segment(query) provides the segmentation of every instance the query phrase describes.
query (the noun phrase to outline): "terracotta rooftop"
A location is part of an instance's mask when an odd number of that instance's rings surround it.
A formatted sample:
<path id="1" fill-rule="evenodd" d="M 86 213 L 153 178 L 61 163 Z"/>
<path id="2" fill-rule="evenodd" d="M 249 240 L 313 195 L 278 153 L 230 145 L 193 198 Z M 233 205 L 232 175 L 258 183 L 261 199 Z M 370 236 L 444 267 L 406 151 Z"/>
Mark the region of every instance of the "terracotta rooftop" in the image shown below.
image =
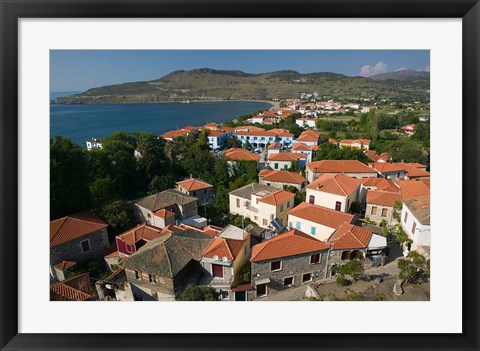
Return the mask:
<path id="1" fill-rule="evenodd" d="M 370 140 L 366 139 L 346 139 L 344 140 L 340 140 L 339 143 L 342 144 L 361 144 L 368 145 L 370 144 Z"/>
<path id="2" fill-rule="evenodd" d="M 123 242 L 130 244 L 134 244 L 141 240 L 149 241 L 162 236 L 166 233 L 162 233 L 162 229 L 151 225 L 146 223 L 144 223 L 133 228 L 121 234 L 117 235 Z"/>
<path id="3" fill-rule="evenodd" d="M 162 209 L 155 212 L 154 211 L 155 216 L 159 217 L 163 219 L 168 219 L 166 218 L 174 217 L 175 215 L 174 213 L 168 210 Z"/>
<path id="4" fill-rule="evenodd" d="M 193 191 L 211 188 L 214 186 L 200 179 L 196 178 L 191 178 L 175 183 L 179 186 L 187 191 Z"/>
<path id="5" fill-rule="evenodd" d="M 270 150 L 281 149 L 281 143 L 279 142 L 274 142 L 270 144 L 267 149 Z"/>
<path id="6" fill-rule="evenodd" d="M 394 182 L 400 187 L 401 195 L 404 202 L 411 199 L 425 196 L 430 195 L 430 190 L 428 186 L 423 182 L 415 180 L 405 180 L 401 181 Z"/>
<path id="7" fill-rule="evenodd" d="M 88 273 L 87 273 L 59 282 L 50 285 L 50 301 L 84 301 L 89 299 L 93 296 L 91 294 L 89 277 Z"/>
<path id="8" fill-rule="evenodd" d="M 295 196 L 295 194 L 289 192 L 284 190 L 278 190 L 276 191 L 271 193 L 259 199 L 258 201 L 264 203 L 276 206 L 282 204 L 286 202 Z"/>
<path id="9" fill-rule="evenodd" d="M 288 161 L 295 162 L 301 159 L 305 159 L 306 157 L 307 156 L 301 153 L 273 153 L 275 154 L 271 154 L 268 156 L 268 160 L 275 161 Z"/>
<path id="10" fill-rule="evenodd" d="M 366 187 L 374 187 L 374 189 L 372 190 L 384 191 L 400 193 L 400 189 L 399 188 L 393 181 L 383 178 L 362 178 L 364 179 L 360 179 L 362 184 Z"/>
<path id="11" fill-rule="evenodd" d="M 60 262 L 54 266 L 56 267 L 56 268 L 63 271 L 68 269 L 76 265 L 76 261 L 69 260 L 65 260 L 65 261 Z"/>
<path id="12" fill-rule="evenodd" d="M 211 130 L 208 135 L 210 137 L 216 137 L 226 134 L 227 131 L 223 130 Z"/>
<path id="13" fill-rule="evenodd" d="M 314 142 L 318 143 L 320 138 L 320 133 L 311 130 L 307 130 L 307 131 L 302 132 L 297 139 L 298 142 Z"/>
<path id="14" fill-rule="evenodd" d="M 234 128 L 235 131 L 249 131 L 247 130 L 254 131 L 265 131 L 265 129 L 263 128 L 258 127 L 254 126 L 239 126 Z"/>
<path id="15" fill-rule="evenodd" d="M 371 163 L 370 166 L 379 172 L 384 173 L 394 172 L 405 171 L 409 168 L 406 164 L 400 163 Z"/>
<path id="16" fill-rule="evenodd" d="M 307 164 L 308 169 L 317 173 L 377 173 L 376 171 L 361 162 L 357 160 L 324 160 L 312 162 Z"/>
<path id="17" fill-rule="evenodd" d="M 301 142 L 297 142 L 292 144 L 292 150 L 309 151 L 311 151 L 311 148 L 307 145 Z"/>
<path id="18" fill-rule="evenodd" d="M 292 256 L 299 255 L 321 251 L 329 249 L 329 246 L 323 242 L 315 238 L 296 229 L 294 229 L 286 233 L 281 234 L 254 246 L 252 251 L 251 262 L 256 262 Z"/>
<path id="19" fill-rule="evenodd" d="M 305 182 L 305 178 L 298 173 L 296 172 L 292 172 L 283 170 L 275 171 L 268 170 L 268 172 L 264 172 L 262 175 L 262 170 L 259 174 L 260 178 L 261 176 L 264 181 L 278 182 L 296 184 L 301 184 Z"/>
<path id="20" fill-rule="evenodd" d="M 258 177 L 263 177 L 273 172 L 276 172 L 273 170 L 265 169 L 261 169 L 263 170 L 260 170 L 258 174 L 260 176 Z"/>
<path id="21" fill-rule="evenodd" d="M 305 188 L 343 196 L 349 196 L 359 188 L 361 181 L 357 179 L 350 177 L 344 174 L 323 174 Z"/>
<path id="22" fill-rule="evenodd" d="M 165 133 L 161 135 L 160 136 L 165 139 L 174 139 L 178 137 L 185 136 L 189 134 L 189 132 L 185 130 L 177 130 L 173 131 L 170 131 Z"/>
<path id="23" fill-rule="evenodd" d="M 246 244 L 248 244 L 250 235 L 248 233 L 247 236 L 244 240 L 237 240 L 228 238 L 218 237 L 212 242 L 202 255 L 203 257 L 212 258 L 216 256 L 221 259 L 221 258 L 226 257 L 229 261 L 235 260 Z"/>
<path id="24" fill-rule="evenodd" d="M 389 154 L 386 152 L 379 154 L 377 154 L 375 150 L 367 150 L 366 153 L 368 158 L 369 158 L 376 162 L 382 161 L 384 162 L 388 162 L 389 160 Z"/>
<path id="25" fill-rule="evenodd" d="M 390 207 L 394 207 L 396 201 L 397 202 L 401 202 L 402 200 L 401 195 L 397 192 L 378 191 L 368 190 L 366 199 L 366 203 L 372 204 L 376 204 Z"/>
<path id="26" fill-rule="evenodd" d="M 430 225 L 430 195 L 412 199 L 405 201 L 405 204 L 419 222 L 424 225 Z"/>
<path id="27" fill-rule="evenodd" d="M 368 247 L 368 245 L 372 236 L 372 232 L 370 229 L 356 226 L 351 224 L 344 223 L 335 231 L 327 241 L 327 243 L 331 245 L 332 250 L 347 249 L 359 249 Z"/>
<path id="28" fill-rule="evenodd" d="M 232 148 L 227 150 L 226 150 L 223 155 L 226 159 L 234 161 L 258 161 L 260 155 L 256 153 L 250 152 L 244 149 L 238 148 Z"/>
<path id="29" fill-rule="evenodd" d="M 334 210 L 324 207 L 304 202 L 289 211 L 289 216 L 291 215 L 300 218 L 320 224 L 330 228 L 336 229 L 339 226 L 345 222 L 348 223 L 354 222 L 355 216 L 350 214 Z"/>
<path id="30" fill-rule="evenodd" d="M 90 212 L 82 212 L 80 213 L 64 217 L 50 222 L 50 248 L 95 232 L 107 227 L 108 225 L 97 216 Z"/>

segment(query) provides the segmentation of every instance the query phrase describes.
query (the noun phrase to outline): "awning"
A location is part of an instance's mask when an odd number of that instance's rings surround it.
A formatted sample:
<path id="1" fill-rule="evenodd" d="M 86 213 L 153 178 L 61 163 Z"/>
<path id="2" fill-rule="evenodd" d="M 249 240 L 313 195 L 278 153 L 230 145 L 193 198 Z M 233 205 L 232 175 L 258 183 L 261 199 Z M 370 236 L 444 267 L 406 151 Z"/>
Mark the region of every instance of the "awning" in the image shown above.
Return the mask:
<path id="1" fill-rule="evenodd" d="M 270 283 L 270 279 L 268 278 L 264 278 L 266 279 L 262 279 L 254 282 L 256 286 L 259 285 L 266 284 Z"/>

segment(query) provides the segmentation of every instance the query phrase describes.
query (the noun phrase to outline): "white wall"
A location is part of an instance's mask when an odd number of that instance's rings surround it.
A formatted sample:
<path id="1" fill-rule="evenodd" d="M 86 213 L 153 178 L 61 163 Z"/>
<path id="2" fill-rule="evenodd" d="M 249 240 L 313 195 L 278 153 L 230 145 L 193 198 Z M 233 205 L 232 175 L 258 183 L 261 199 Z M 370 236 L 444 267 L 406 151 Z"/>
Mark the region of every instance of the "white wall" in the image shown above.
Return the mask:
<path id="1" fill-rule="evenodd" d="M 430 246 L 431 236 L 430 229 L 430 225 L 423 225 L 416 219 L 411 211 L 403 204 L 401 215 L 401 225 L 403 229 L 407 234 L 413 241 L 411 249 L 415 251 L 418 245 L 426 246 Z M 412 235 L 412 228 L 414 221 L 416 224 L 415 232 Z M 404 221 L 405 213 L 407 213 L 407 222 Z"/>
<path id="2" fill-rule="evenodd" d="M 337 201 L 341 202 L 341 212 L 347 212 L 350 206 L 353 202 L 357 201 L 357 195 L 358 191 L 353 192 L 350 196 L 345 196 L 334 194 L 329 193 L 313 189 L 308 189 L 307 187 L 306 194 L 306 202 L 309 202 L 310 195 L 313 195 L 315 197 L 314 204 L 336 210 L 335 206 Z"/>
<path id="3" fill-rule="evenodd" d="M 333 233 L 336 228 L 331 228 L 324 225 L 303 219 L 289 214 L 288 217 L 288 223 L 289 227 L 297 229 L 303 232 L 311 235 L 311 227 L 315 227 L 316 229 L 315 235 L 311 236 L 323 241 L 327 240 L 329 236 Z M 297 221 L 300 222 L 300 228 L 297 228 L 296 223 Z"/>

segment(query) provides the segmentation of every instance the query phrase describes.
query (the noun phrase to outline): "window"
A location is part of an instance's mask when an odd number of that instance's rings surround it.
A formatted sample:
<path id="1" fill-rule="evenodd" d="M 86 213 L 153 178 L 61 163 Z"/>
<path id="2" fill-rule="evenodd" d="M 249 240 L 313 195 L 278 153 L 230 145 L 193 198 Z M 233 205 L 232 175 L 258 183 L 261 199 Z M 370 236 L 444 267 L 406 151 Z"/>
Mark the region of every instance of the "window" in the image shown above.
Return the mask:
<path id="1" fill-rule="evenodd" d="M 341 211 L 341 203 L 340 201 L 336 201 L 335 208 L 336 211 Z"/>
<path id="2" fill-rule="evenodd" d="M 299 230 L 301 229 L 301 225 L 300 221 L 296 221 L 296 223 L 295 228 Z"/>
<path id="3" fill-rule="evenodd" d="M 287 170 L 288 168 L 288 164 L 285 164 L 283 168 L 285 169 L 283 170 Z"/>
<path id="4" fill-rule="evenodd" d="M 384 208 L 382 210 L 382 217 L 387 217 L 388 209 Z"/>
<path id="5" fill-rule="evenodd" d="M 377 207 L 373 206 L 371 209 L 371 215 L 376 215 L 377 213 Z"/>
<path id="6" fill-rule="evenodd" d="M 150 274 L 148 275 L 149 277 L 149 282 L 154 284 L 156 283 L 156 279 L 155 275 Z"/>
<path id="7" fill-rule="evenodd" d="M 133 271 L 135 272 L 135 279 L 139 279 L 140 276 L 138 271 L 137 270 Z"/>
<path id="8" fill-rule="evenodd" d="M 408 212 L 405 212 L 404 219 L 404 223 L 406 223 L 408 218 Z"/>
<path id="9" fill-rule="evenodd" d="M 305 273 L 307 274 L 303 274 L 302 277 L 302 283 L 304 283 L 312 280 L 312 276 L 311 273 Z"/>
<path id="10" fill-rule="evenodd" d="M 290 201 L 288 201 L 287 204 L 287 208 L 290 208 Z"/>
<path id="11" fill-rule="evenodd" d="M 267 295 L 267 285 L 265 284 L 260 284 L 256 286 L 256 297 L 262 297 Z"/>
<path id="12" fill-rule="evenodd" d="M 311 227 L 310 234 L 312 235 L 316 235 L 316 227 L 312 226 Z"/>
<path id="13" fill-rule="evenodd" d="M 256 198 L 256 204 L 258 204 L 259 198 Z"/>
<path id="14" fill-rule="evenodd" d="M 83 254 L 84 253 L 90 251 L 90 245 L 88 240 L 85 240 L 81 242 L 81 246 Z"/>
<path id="15" fill-rule="evenodd" d="M 417 222 L 413 222 L 412 229 L 411 231 L 413 235 L 414 233 L 415 235 L 416 223 Z"/>
<path id="16" fill-rule="evenodd" d="M 147 217 L 150 218 L 151 218 L 151 213 L 147 213 Z"/>
<path id="17" fill-rule="evenodd" d="M 258 216 L 254 216 L 254 220 L 257 221 L 258 220 Z"/>
<path id="18" fill-rule="evenodd" d="M 195 191 L 191 193 L 193 194 L 191 195 L 196 196 L 196 192 Z"/>
<path id="19" fill-rule="evenodd" d="M 219 265 L 212 264 L 212 273 L 213 277 L 223 278 L 223 266 Z"/>
<path id="20" fill-rule="evenodd" d="M 271 262 L 271 271 L 276 271 L 281 270 L 281 261 L 273 261 L 275 262 Z"/>
<path id="21" fill-rule="evenodd" d="M 278 169 L 278 163 L 274 163 L 274 169 Z"/>
<path id="22" fill-rule="evenodd" d="M 221 299 L 224 300 L 228 300 L 229 298 L 229 292 L 227 291 L 223 291 L 222 289 L 221 294 Z"/>
<path id="23" fill-rule="evenodd" d="M 236 207 L 239 208 L 240 206 L 240 199 L 236 199 Z"/>
<path id="24" fill-rule="evenodd" d="M 128 253 L 132 253 L 133 251 L 132 245 L 127 243 L 126 244 L 126 250 Z"/>
<path id="25" fill-rule="evenodd" d="M 247 253 L 247 245 L 245 245 L 244 248 L 244 255 L 248 254 Z"/>
<path id="26" fill-rule="evenodd" d="M 319 254 L 315 254 L 311 256 L 310 263 L 312 264 L 316 264 L 320 262 L 320 254 L 318 253 Z"/>
<path id="27" fill-rule="evenodd" d="M 263 219 L 263 225 L 266 226 L 268 225 L 268 221 L 265 219 Z"/>
<path id="28" fill-rule="evenodd" d="M 311 195 L 309 197 L 309 202 L 310 204 L 314 204 L 315 198 L 315 196 Z"/>
<path id="29" fill-rule="evenodd" d="M 351 254 L 350 251 L 342 251 L 341 259 L 343 260 L 347 260 L 350 259 Z"/>
<path id="30" fill-rule="evenodd" d="M 207 194 L 207 190 L 204 190 L 204 194 Z"/>
<path id="31" fill-rule="evenodd" d="M 280 207 L 280 212 L 283 212 L 284 208 L 284 207 L 283 203 Z"/>
<path id="32" fill-rule="evenodd" d="M 292 286 L 293 284 L 293 277 L 286 277 L 288 278 L 284 278 L 284 286 L 287 287 Z"/>
<path id="33" fill-rule="evenodd" d="M 267 183 L 267 186 L 271 186 L 271 183 Z"/>

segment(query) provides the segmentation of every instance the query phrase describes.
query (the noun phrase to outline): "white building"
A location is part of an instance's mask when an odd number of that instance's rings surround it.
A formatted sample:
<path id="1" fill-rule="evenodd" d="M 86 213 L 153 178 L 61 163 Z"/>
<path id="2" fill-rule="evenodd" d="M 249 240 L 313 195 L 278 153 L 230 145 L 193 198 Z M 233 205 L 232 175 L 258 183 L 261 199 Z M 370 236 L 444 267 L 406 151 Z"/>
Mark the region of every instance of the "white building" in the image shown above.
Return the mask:
<path id="1" fill-rule="evenodd" d="M 92 140 L 86 141 L 87 150 L 90 151 L 95 148 L 97 148 L 101 149 L 102 147 L 102 145 L 101 140 L 94 138 L 90 139 Z"/>
<path id="2" fill-rule="evenodd" d="M 412 250 L 425 251 L 429 252 L 431 239 L 430 228 L 430 195 L 404 201 L 401 214 L 401 227 L 413 241 L 410 248 Z"/>

